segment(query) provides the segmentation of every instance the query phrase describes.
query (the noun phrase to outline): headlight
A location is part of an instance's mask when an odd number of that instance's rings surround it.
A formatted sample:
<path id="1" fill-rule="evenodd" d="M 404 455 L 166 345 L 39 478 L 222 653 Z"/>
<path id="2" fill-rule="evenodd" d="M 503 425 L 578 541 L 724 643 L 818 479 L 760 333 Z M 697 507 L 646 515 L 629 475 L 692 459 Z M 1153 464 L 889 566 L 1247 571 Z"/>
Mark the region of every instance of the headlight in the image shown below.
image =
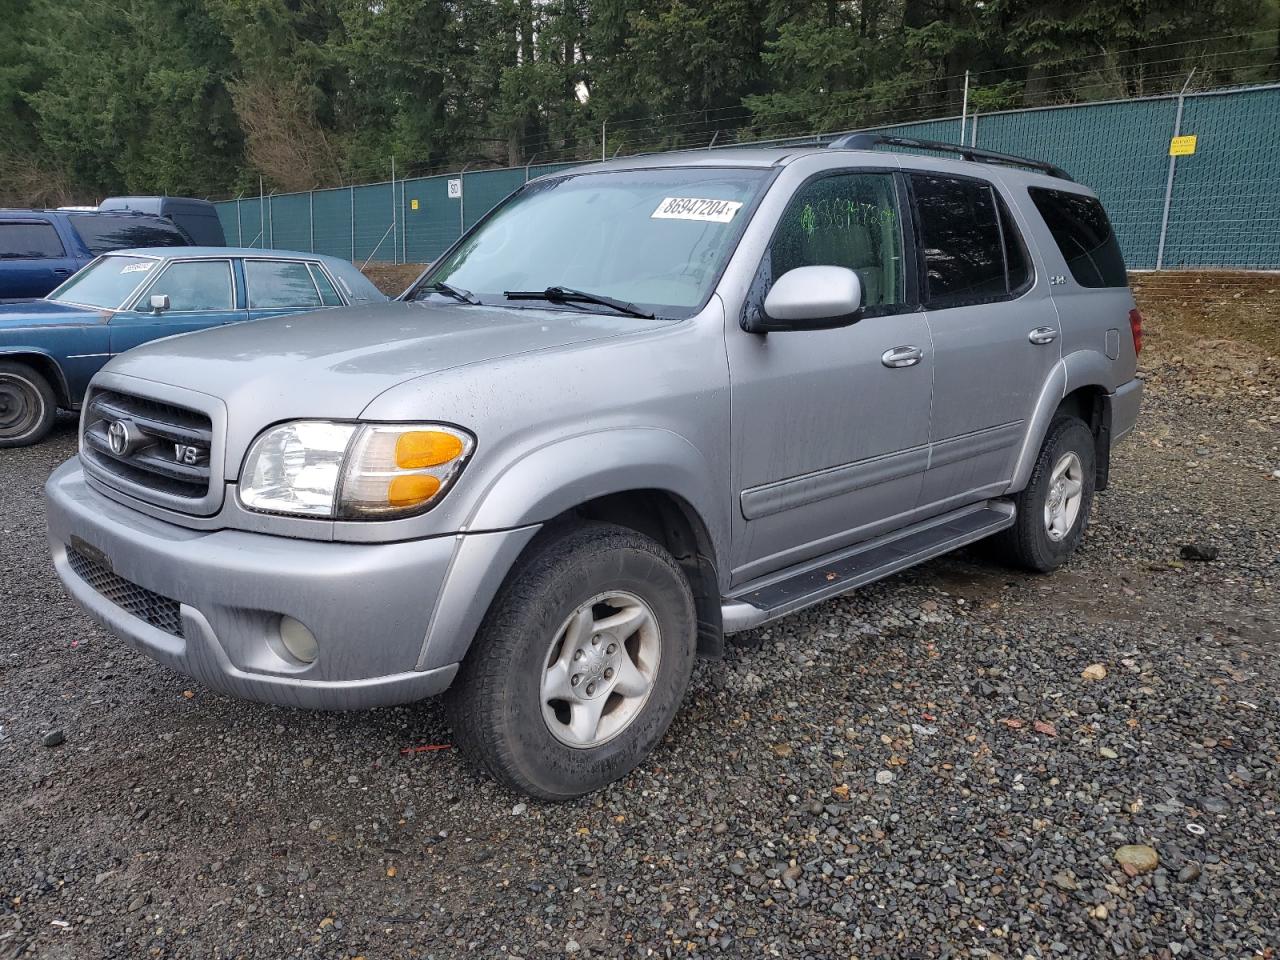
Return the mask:
<path id="1" fill-rule="evenodd" d="M 395 518 L 425 511 L 446 492 L 474 448 L 474 440 L 465 432 L 440 424 L 361 424 L 320 421 L 295 421 L 268 429 L 252 443 L 242 470 L 239 494 L 244 506 L 254 511 L 342 519 Z"/>

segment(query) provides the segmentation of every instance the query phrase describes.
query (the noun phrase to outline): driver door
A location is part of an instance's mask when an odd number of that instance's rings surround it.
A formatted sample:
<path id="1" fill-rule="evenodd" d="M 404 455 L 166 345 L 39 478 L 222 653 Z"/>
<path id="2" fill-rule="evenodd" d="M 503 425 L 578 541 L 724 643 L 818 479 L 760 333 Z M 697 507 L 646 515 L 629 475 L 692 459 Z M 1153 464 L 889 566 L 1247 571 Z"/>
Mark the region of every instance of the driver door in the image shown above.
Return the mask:
<path id="1" fill-rule="evenodd" d="M 916 506 L 928 460 L 933 358 L 927 322 L 915 303 L 909 225 L 903 221 L 902 184 L 892 172 L 860 169 L 830 171 L 799 186 L 780 220 L 747 299 L 745 310 L 760 309 L 773 280 L 792 268 L 814 265 L 844 266 L 857 271 L 862 283 L 864 308 L 857 322 L 838 329 L 750 334 L 735 324 L 726 331 L 731 378 L 734 450 L 733 480 L 739 503 L 734 552 L 734 583 L 741 583 L 868 538 L 894 526 Z"/>
<path id="2" fill-rule="evenodd" d="M 230 260 L 226 259 L 171 261 L 164 270 L 141 294 L 131 310 L 115 313 L 110 322 L 110 348 L 113 355 L 154 339 L 245 319 L 245 310 L 237 310 L 235 284 Z M 170 309 L 159 312 L 150 309 L 150 297 L 162 294 L 167 295 L 170 300 Z"/>

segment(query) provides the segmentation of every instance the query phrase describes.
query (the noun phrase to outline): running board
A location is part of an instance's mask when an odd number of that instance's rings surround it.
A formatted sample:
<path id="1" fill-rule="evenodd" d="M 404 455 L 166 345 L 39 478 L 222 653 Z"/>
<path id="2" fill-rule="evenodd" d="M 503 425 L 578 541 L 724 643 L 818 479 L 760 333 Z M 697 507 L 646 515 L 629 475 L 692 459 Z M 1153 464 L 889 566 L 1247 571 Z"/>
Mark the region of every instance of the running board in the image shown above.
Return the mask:
<path id="1" fill-rule="evenodd" d="M 1012 525 L 1015 518 L 1015 506 L 1008 500 L 992 500 L 946 514 L 804 565 L 799 571 L 781 576 L 775 574 L 747 585 L 721 603 L 724 633 L 746 630 L 849 591 L 989 536 Z"/>

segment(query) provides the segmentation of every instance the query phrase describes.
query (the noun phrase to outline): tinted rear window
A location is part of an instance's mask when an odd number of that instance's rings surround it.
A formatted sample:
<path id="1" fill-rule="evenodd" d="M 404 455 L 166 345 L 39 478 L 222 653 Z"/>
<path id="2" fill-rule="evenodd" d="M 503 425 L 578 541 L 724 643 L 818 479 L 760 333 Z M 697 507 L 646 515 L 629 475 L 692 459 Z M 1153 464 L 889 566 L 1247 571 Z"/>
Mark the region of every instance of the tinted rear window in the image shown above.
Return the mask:
<path id="1" fill-rule="evenodd" d="M 1076 282 L 1085 287 L 1123 287 L 1128 284 L 1122 254 L 1106 214 L 1098 200 L 1089 196 L 1041 188 L 1030 188 L 1029 192 L 1036 207 L 1044 219 Z"/>
<path id="2" fill-rule="evenodd" d="M 93 255 L 124 249 L 150 247 L 189 246 L 191 241 L 176 225 L 160 219 L 135 216 L 115 216 L 103 214 L 71 215 L 70 221 Z"/>
<path id="3" fill-rule="evenodd" d="M 46 222 L 0 222 L 0 259 L 60 258 L 65 255 L 62 244 L 53 225 Z"/>

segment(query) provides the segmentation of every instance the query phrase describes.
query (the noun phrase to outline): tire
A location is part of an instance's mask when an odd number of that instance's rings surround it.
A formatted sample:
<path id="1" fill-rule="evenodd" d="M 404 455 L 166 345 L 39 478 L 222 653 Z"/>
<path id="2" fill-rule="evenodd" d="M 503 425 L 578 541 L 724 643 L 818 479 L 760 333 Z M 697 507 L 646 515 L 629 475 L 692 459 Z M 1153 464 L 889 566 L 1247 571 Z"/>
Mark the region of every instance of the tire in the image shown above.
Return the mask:
<path id="1" fill-rule="evenodd" d="M 495 599 L 444 701 L 455 741 L 466 757 L 506 786 L 541 800 L 565 800 L 588 794 L 628 774 L 656 747 L 676 714 L 691 675 L 696 649 L 696 615 L 689 583 L 673 557 L 655 541 L 623 527 L 593 521 L 545 533 L 522 558 Z"/>
<path id="2" fill-rule="evenodd" d="M 45 377 L 26 364 L 0 360 L 0 448 L 27 446 L 43 441 L 52 428 L 57 413 L 57 400 L 53 390 Z"/>
<path id="3" fill-rule="evenodd" d="M 1087 425 L 1077 417 L 1060 414 L 1050 425 L 1026 488 L 1015 497 L 1016 517 L 1014 525 L 992 539 L 992 546 L 999 558 L 1012 565 L 1046 574 L 1063 565 L 1080 544 L 1086 530 L 1095 490 L 1095 439 Z M 1079 484 L 1078 502 L 1071 510 L 1071 497 L 1067 495 L 1075 483 Z M 1055 486 L 1057 473 L 1065 469 L 1067 484 Z M 1052 504 L 1063 503 L 1063 510 L 1054 510 Z"/>

